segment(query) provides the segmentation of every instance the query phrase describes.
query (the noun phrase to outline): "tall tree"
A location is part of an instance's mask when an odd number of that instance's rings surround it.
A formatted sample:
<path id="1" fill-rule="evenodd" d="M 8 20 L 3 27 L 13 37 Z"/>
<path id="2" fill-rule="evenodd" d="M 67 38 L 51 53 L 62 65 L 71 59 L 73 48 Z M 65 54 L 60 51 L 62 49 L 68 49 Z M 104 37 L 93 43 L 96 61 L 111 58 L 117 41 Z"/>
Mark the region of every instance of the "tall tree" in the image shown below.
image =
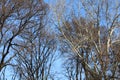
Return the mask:
<path id="1" fill-rule="evenodd" d="M 73 76 L 74 80 L 78 79 L 78 72 L 80 72 L 84 74 L 86 80 L 93 80 L 100 79 L 98 80 L 106 79 L 104 80 L 114 79 L 118 79 L 120 74 L 119 71 L 118 66 L 120 62 L 118 57 L 120 53 L 119 52 L 119 44 L 120 40 L 119 35 L 120 27 L 120 19 L 119 21 L 120 15 L 120 4 L 118 0 L 112 1 L 114 0 L 98 0 L 100 1 L 92 0 L 84 0 L 86 1 L 80 0 L 78 1 L 76 0 L 77 4 L 81 7 L 76 8 L 76 6 L 74 9 L 69 6 L 68 6 L 64 4 L 60 4 L 58 3 L 56 7 L 52 9 L 54 12 L 58 23 L 57 25 L 61 35 L 59 39 L 62 40 L 62 44 L 66 47 L 62 47 L 62 50 L 65 52 L 69 53 L 68 56 L 72 53 L 73 57 L 71 60 L 72 62 L 73 60 L 76 65 L 76 67 L 73 67 L 73 73 L 70 72 L 72 74 L 77 74 Z M 77 63 L 79 63 L 79 64 L 82 69 L 82 72 L 81 69 L 78 71 L 78 68 Z M 66 13 L 66 11 L 72 12 L 70 14 Z M 79 14 L 79 11 L 82 11 L 81 14 Z M 61 6 L 64 6 L 64 8 L 61 8 Z M 60 13 L 58 10 L 60 7 Z M 70 11 L 68 8 L 68 7 L 70 7 Z M 69 65 L 66 67 L 70 67 Z M 70 70 L 67 72 L 69 73 Z M 78 61 L 75 60 L 80 60 Z"/>
<path id="2" fill-rule="evenodd" d="M 19 46 L 17 50 L 16 50 L 18 54 L 16 58 L 16 66 L 14 67 L 15 71 L 15 73 L 16 73 L 13 77 L 14 80 L 16 75 L 16 78 L 20 77 L 19 78 L 19 80 L 46 80 L 54 78 L 52 77 L 51 68 L 53 63 L 55 59 L 55 51 L 56 49 L 54 37 L 47 34 L 46 33 L 42 28 L 42 32 L 41 30 L 40 33 L 36 35 L 36 38 L 34 34 L 30 35 L 30 34 L 31 33 L 27 34 L 31 36 L 28 37 L 30 38 L 27 38 L 25 43 L 23 44 L 26 45 L 27 48 L 26 48 Z"/>
<path id="3" fill-rule="evenodd" d="M 36 35 L 40 33 L 37 33 L 43 28 L 45 23 L 44 19 L 47 11 L 48 10 L 48 6 L 45 4 L 43 0 L 0 0 L 0 32 L 0 71 L 5 67 L 8 65 L 13 65 L 14 62 L 11 62 L 17 54 L 16 50 L 19 46 L 28 47 L 28 46 L 30 44 L 26 43 L 26 39 L 31 38 L 30 34 L 31 35 L 30 31 L 32 30 L 32 35 Z M 27 44 L 27 45 L 22 44 L 24 43 Z M 34 39 L 33 37 L 32 39 Z"/>

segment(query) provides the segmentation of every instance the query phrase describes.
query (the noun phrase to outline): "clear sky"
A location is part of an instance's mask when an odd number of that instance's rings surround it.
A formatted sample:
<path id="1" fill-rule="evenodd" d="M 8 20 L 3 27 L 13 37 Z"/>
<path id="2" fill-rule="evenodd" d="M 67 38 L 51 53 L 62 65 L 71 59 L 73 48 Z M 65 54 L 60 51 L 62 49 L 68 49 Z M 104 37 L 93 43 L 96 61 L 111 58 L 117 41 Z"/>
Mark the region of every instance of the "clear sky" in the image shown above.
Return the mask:
<path id="1" fill-rule="evenodd" d="M 53 72 L 54 74 L 55 72 L 55 74 L 56 79 L 54 80 L 66 80 L 62 73 L 63 73 L 63 70 L 62 65 L 65 60 L 64 58 L 58 58 L 55 62 L 52 68 Z M 13 73 L 11 67 L 7 67 L 6 70 L 6 77 L 8 80 L 12 80 L 11 77 L 13 76 L 11 76 Z M 69 4 L 69 1 L 75 1 L 72 3 L 77 3 L 76 1 L 78 0 L 66 0 L 64 1 L 68 1 L 67 2 L 69 6 L 68 5 L 69 10 L 68 8 L 66 11 L 68 15 L 71 9 L 70 8 L 70 6 L 72 4 Z M 53 4 L 57 1 L 63 1 L 61 0 L 44 0 L 45 2 L 51 5 Z M 71 7 L 73 7 L 76 9 L 75 13 L 76 16 L 77 14 L 76 13 L 83 12 L 81 14 L 85 13 L 84 12 L 84 9 L 83 11 L 79 11 L 79 9 L 77 10 L 76 8 L 78 8 L 76 5 L 72 5 Z M 59 54 L 59 51 L 56 51 L 57 54 Z M 78 3 L 78 4 L 79 4 L 80 3 Z M 62 7 L 62 6 L 61 5 L 61 7 Z"/>

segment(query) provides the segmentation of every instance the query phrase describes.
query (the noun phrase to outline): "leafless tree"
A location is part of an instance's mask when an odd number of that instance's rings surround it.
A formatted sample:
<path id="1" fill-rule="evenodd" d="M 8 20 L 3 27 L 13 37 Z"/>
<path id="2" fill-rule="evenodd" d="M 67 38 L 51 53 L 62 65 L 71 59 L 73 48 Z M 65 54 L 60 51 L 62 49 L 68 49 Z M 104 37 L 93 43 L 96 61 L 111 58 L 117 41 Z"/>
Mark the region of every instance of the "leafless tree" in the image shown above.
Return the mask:
<path id="1" fill-rule="evenodd" d="M 104 79 L 107 80 L 112 79 L 114 80 L 119 78 L 118 65 L 120 61 L 118 57 L 120 53 L 119 54 L 119 49 L 120 43 L 119 45 L 120 40 L 119 36 L 120 24 L 119 17 L 120 19 L 120 12 L 119 14 L 120 8 L 120 2 L 119 4 L 118 0 L 112 1 L 114 0 L 98 0 L 100 1 L 92 0 L 80 0 L 76 2 L 81 6 L 80 11 L 84 11 L 84 13 L 80 12 L 82 13 L 81 16 L 76 15 L 75 13 L 78 11 L 79 11 L 76 7 L 75 10 L 76 12 L 72 11 L 71 10 L 72 13 L 68 15 L 68 18 L 66 15 L 65 10 L 67 5 L 64 4 L 57 5 L 57 8 L 56 7 L 52 9 L 54 12 L 58 22 L 57 26 L 61 33 L 59 34 L 61 34 L 59 39 L 62 40 L 64 47 L 62 47 L 63 52 L 65 52 L 69 53 L 68 56 L 69 56 L 72 51 L 73 56 L 71 60 L 72 61 L 76 64 L 78 63 L 74 61 L 78 60 L 77 59 L 76 57 L 79 57 L 78 62 L 79 63 L 80 67 L 76 65 L 76 67 L 73 67 L 73 72 L 72 74 L 78 74 L 78 71 L 74 72 L 77 68 L 78 69 L 77 67 L 81 68 L 84 73 L 85 77 L 86 80 L 96 80 L 96 79 L 100 80 Z M 70 74 L 71 75 L 68 79 L 79 80 L 78 77 L 73 76 Z M 67 68 L 66 66 L 68 73 L 71 73 L 70 70 L 67 69 L 70 68 L 72 67 L 68 65 Z M 64 8 L 60 9 L 62 11 L 60 12 L 56 9 L 62 8 L 60 7 L 64 5 Z M 82 16 L 82 14 L 85 14 L 85 16 Z M 75 66 L 74 64 L 70 64 L 73 66 Z M 79 72 L 81 72 L 82 73 L 80 69 Z M 69 78 L 72 77 L 74 78 Z"/>
<path id="2" fill-rule="evenodd" d="M 28 47 L 26 48 L 20 47 L 19 46 L 17 50 L 16 50 L 18 54 L 16 58 L 16 64 L 15 71 L 19 77 L 20 80 L 47 80 L 52 78 L 51 72 L 51 68 L 53 63 L 55 59 L 55 51 L 56 47 L 55 46 L 55 42 L 54 38 L 51 37 L 53 36 L 47 36 L 47 35 L 43 29 L 42 32 L 39 34 L 36 35 L 38 36 L 34 39 L 31 37 L 35 35 L 33 34 L 30 38 L 26 39 L 25 45 L 29 45 L 25 47 Z M 15 78 L 15 77 L 16 76 L 12 77 Z"/>
<path id="3" fill-rule="evenodd" d="M 25 49 L 29 49 L 31 43 L 26 40 L 29 38 L 34 40 L 35 38 L 36 40 L 36 36 L 31 36 L 39 34 L 40 30 L 45 26 L 45 21 L 44 19 L 48 9 L 47 3 L 46 5 L 43 0 L 0 0 L 0 32 L 0 71 L 2 71 L 2 69 L 8 65 L 15 66 L 14 63 L 15 62 L 14 59 L 18 54 L 18 52 L 16 51 L 21 45 L 21 49 L 22 48 L 20 52 L 23 50 L 24 51 Z"/>

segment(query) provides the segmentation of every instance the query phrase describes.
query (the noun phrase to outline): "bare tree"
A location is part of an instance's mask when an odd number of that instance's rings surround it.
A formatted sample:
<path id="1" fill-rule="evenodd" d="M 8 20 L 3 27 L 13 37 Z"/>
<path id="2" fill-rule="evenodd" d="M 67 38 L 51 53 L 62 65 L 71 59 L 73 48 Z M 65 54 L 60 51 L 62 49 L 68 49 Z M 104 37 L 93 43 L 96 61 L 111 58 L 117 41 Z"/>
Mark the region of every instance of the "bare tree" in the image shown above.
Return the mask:
<path id="1" fill-rule="evenodd" d="M 98 0 L 100 1 L 92 0 L 87 0 L 85 1 L 81 0 L 76 2 L 81 4 L 78 4 L 81 6 L 80 11 L 84 11 L 85 17 L 81 15 L 81 17 L 73 13 L 75 13 L 79 10 L 76 8 L 75 9 L 76 12 L 72 11 L 71 10 L 72 13 L 66 16 L 67 13 L 65 13 L 66 6 L 64 6 L 64 9 L 62 8 L 60 13 L 58 10 L 62 6 L 66 4 L 63 4 L 57 5 L 57 8 L 52 9 L 56 15 L 55 15 L 57 19 L 58 23 L 56 26 L 57 26 L 61 33 L 59 34 L 61 34 L 59 39 L 62 40 L 63 44 L 66 47 L 62 47 L 63 52 L 65 52 L 69 53 L 68 56 L 69 56 L 72 51 L 73 55 L 73 58 L 70 60 L 75 62 L 77 59 L 75 56 L 79 57 L 79 61 L 78 62 L 81 67 L 82 71 L 83 70 L 85 77 L 86 80 L 96 80 L 96 79 L 100 80 L 104 79 L 106 80 L 113 79 L 118 79 L 119 77 L 118 67 L 119 61 L 118 57 L 119 55 L 119 41 L 120 43 L 119 33 L 118 31 L 120 30 L 119 25 L 120 27 L 120 20 L 119 22 L 120 15 L 119 11 L 120 7 L 120 2 L 119 4 L 118 0 L 113 1 L 111 0 Z M 69 74 L 75 79 L 78 79 L 78 77 L 74 77 L 78 75 L 78 71 L 74 72 L 79 66 L 75 65 L 77 66 L 72 69 L 73 71 L 73 73 L 71 74 L 77 74 L 73 76 L 74 75 Z M 69 64 L 66 68 L 70 67 Z M 69 69 L 68 73 L 71 73 Z M 73 66 L 74 66 L 74 64 L 70 64 Z M 81 72 L 82 73 L 80 69 L 79 72 Z M 73 78 L 68 78 L 71 79 Z"/>
<path id="2" fill-rule="evenodd" d="M 16 58 L 16 64 L 15 71 L 19 77 L 20 80 L 46 80 L 51 79 L 51 68 L 53 63 L 55 59 L 55 42 L 54 38 L 51 37 L 53 36 L 47 36 L 47 35 L 43 29 L 41 30 L 43 31 L 38 34 L 37 35 L 35 39 L 31 37 L 35 35 L 33 34 L 30 38 L 26 39 L 25 45 L 29 45 L 25 47 L 27 47 L 28 48 L 24 48 L 19 46 L 17 50 L 16 50 L 18 54 Z M 17 76 L 16 78 L 18 78 Z"/>
<path id="3" fill-rule="evenodd" d="M 110 52 L 108 53 L 107 53 L 106 49 L 107 43 L 105 42 L 109 41 L 107 39 L 108 34 L 107 32 L 107 28 L 103 27 L 102 26 L 98 28 L 96 27 L 91 27 L 89 26 L 93 26 L 92 22 L 88 23 L 86 23 L 82 21 L 79 25 L 77 25 L 78 21 L 80 21 L 81 20 L 76 21 L 76 20 L 71 23 L 65 22 L 65 26 L 64 24 L 63 29 L 64 34 L 65 35 L 61 36 L 65 38 L 64 42 L 69 41 L 67 45 L 64 44 L 64 46 L 70 46 L 66 48 L 70 48 L 72 50 L 66 51 L 69 53 L 68 56 L 69 57 L 70 53 L 72 53 L 68 51 L 71 51 L 74 53 L 73 57 L 70 57 L 71 59 L 67 58 L 69 59 L 67 60 L 74 61 L 68 66 L 67 64 L 67 67 L 74 67 L 73 69 L 73 71 L 76 70 L 75 72 L 72 72 L 72 74 L 77 74 L 75 75 L 73 80 L 79 79 L 76 77 L 78 73 L 79 72 L 84 73 L 80 70 L 78 70 L 78 66 L 80 68 L 81 65 L 81 69 L 84 71 L 85 77 L 87 80 L 90 79 L 97 79 L 106 78 L 104 79 L 112 78 L 118 78 L 115 76 L 118 76 L 118 66 L 119 60 L 117 56 L 119 56 L 119 48 L 116 46 L 119 46 L 119 44 L 113 45 L 114 46 L 110 48 Z M 100 52 L 99 54 L 96 47 L 98 47 L 98 46 L 98 44 L 101 44 Z M 100 29 L 100 38 L 101 42 L 99 43 L 99 37 L 98 32 Z M 114 37 L 116 37 L 117 33 L 114 33 Z M 86 24 L 84 25 L 83 23 L 84 23 Z M 116 47 L 116 49 L 113 48 Z M 75 66 L 76 63 L 76 67 L 73 66 Z M 109 70 L 110 72 L 110 73 L 108 72 Z M 69 49 L 64 49 L 67 50 Z M 114 77 L 113 76 L 114 73 Z M 72 45 L 69 45 L 70 44 Z"/>
<path id="4" fill-rule="evenodd" d="M 8 65 L 16 66 L 14 65 L 14 61 L 12 61 L 17 54 L 16 49 L 20 46 L 26 48 L 30 43 L 26 45 L 24 45 L 24 43 L 26 44 L 26 39 L 28 38 L 35 39 L 30 37 L 32 36 L 28 36 L 28 34 L 31 35 L 31 33 L 29 34 L 30 30 L 32 30 L 32 35 L 36 35 L 40 33 L 37 33 L 44 27 L 45 22 L 43 18 L 45 18 L 46 13 L 48 9 L 48 7 L 44 2 L 43 0 L 0 0 L 0 32 L 0 71 L 5 67 Z M 44 24 L 42 24 L 43 22 Z"/>

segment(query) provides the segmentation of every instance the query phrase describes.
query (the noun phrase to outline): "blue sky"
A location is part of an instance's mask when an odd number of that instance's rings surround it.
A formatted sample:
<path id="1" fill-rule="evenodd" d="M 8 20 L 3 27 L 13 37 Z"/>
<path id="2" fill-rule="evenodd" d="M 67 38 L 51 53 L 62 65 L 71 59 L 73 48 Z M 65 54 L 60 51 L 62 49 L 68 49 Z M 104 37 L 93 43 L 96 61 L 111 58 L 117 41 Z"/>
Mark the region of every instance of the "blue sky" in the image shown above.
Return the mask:
<path id="1" fill-rule="evenodd" d="M 55 62 L 53 66 L 53 68 L 52 68 L 53 72 L 62 73 L 63 71 L 62 65 L 65 60 L 64 58 L 59 58 Z M 81 11 L 77 10 L 78 7 L 77 7 L 77 5 L 74 5 L 74 3 L 77 3 L 77 0 L 73 0 L 74 2 L 73 2 L 73 6 L 75 10 L 75 15 L 77 15 L 78 17 L 81 17 L 78 14 L 81 14 L 81 16 L 84 16 L 85 17 L 86 15 L 85 15 L 85 12 L 84 9 L 81 9 Z M 10 79 L 11 76 L 10 76 L 12 71 L 10 67 L 7 68 L 7 70 L 6 70 L 7 72 L 6 72 L 7 74 L 6 74 L 6 77 L 8 78 L 8 80 L 12 80 Z M 45 2 L 49 4 L 50 3 L 52 5 L 52 3 L 60 0 L 44 0 Z M 58 74 L 59 76 L 56 77 L 60 77 L 60 80 L 66 80 L 65 77 L 62 74 Z M 67 9 L 66 13 L 69 14 L 70 11 L 70 9 Z M 56 51 L 57 54 L 59 54 L 59 51 Z M 70 0 L 66 0 L 68 3 Z M 104 23 L 106 23 L 103 21 L 102 25 Z M 51 26 L 52 28 L 53 26 Z M 56 80 L 58 80 L 57 78 Z M 62 1 L 62 0 L 61 0 Z M 79 3 L 78 3 L 79 4 Z M 68 4 L 69 5 L 69 4 Z M 50 17 L 51 17 L 51 16 Z M 56 74 L 57 75 L 57 74 Z"/>

